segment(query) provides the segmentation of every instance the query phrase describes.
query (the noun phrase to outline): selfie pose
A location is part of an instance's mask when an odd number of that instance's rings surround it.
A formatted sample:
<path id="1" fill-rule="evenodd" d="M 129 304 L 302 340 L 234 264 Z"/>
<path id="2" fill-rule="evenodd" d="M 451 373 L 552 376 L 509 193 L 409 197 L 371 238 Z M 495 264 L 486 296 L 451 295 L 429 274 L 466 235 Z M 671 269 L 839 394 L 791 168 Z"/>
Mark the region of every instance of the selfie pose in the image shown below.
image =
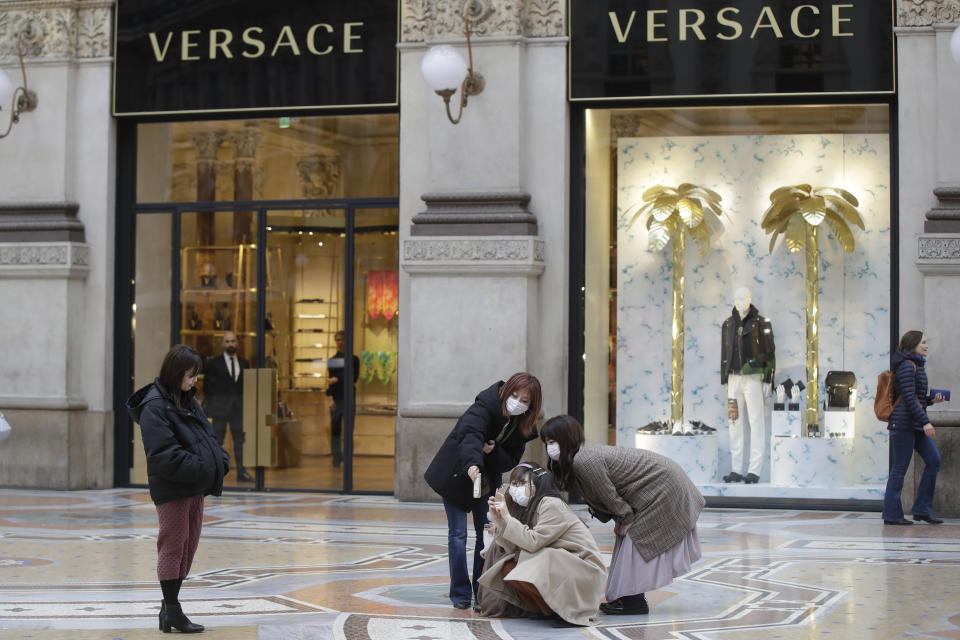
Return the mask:
<path id="1" fill-rule="evenodd" d="M 442 497 L 448 524 L 448 559 L 450 575 L 450 600 L 455 608 L 466 610 L 477 597 L 478 580 L 483 568 L 483 533 L 487 520 L 487 500 L 500 485 L 502 474 L 512 469 L 521 460 L 527 442 L 537 437 L 535 422 L 541 408 L 541 388 L 537 378 L 527 373 L 520 372 L 481 391 L 447 437 L 424 474 L 427 484 Z M 467 513 L 472 513 L 476 535 L 472 579 L 466 566 Z M 476 496 L 473 488 L 479 478 Z"/>
<path id="2" fill-rule="evenodd" d="M 599 549 L 588 528 L 564 501 L 550 472 L 536 465 L 523 463 L 511 472 L 509 491 L 498 490 L 497 495 L 488 500 L 494 529 L 494 542 L 505 552 L 498 562 L 487 567 L 480 579 L 481 587 L 494 593 L 507 602 L 527 612 L 531 617 L 552 618 L 554 626 L 588 625 L 591 617 L 596 614 L 603 595 L 606 571 Z"/>
<path id="3" fill-rule="evenodd" d="M 574 417 L 562 415 L 550 419 L 542 426 L 541 435 L 550 461 L 547 465 L 555 475 L 559 489 L 579 491 L 595 517 L 603 521 L 614 520 L 616 539 L 606 589 L 606 603 L 600 605 L 601 611 L 610 614 L 646 614 L 650 609 L 644 593 L 667 585 L 675 578 L 688 572 L 702 554 L 695 524 L 706 501 L 681 467 L 670 459 L 647 450 L 594 444 L 585 441 L 583 428 Z"/>

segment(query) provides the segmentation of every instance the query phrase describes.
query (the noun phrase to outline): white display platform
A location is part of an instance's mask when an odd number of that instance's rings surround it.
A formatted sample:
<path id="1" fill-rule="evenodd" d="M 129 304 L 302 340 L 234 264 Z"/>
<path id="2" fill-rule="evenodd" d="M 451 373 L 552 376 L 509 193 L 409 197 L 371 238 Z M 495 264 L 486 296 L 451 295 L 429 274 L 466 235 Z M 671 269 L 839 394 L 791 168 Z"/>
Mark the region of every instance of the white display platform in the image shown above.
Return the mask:
<path id="1" fill-rule="evenodd" d="M 844 434 L 842 437 L 854 438 L 855 432 L 855 411 L 827 411 L 823 412 L 824 420 L 825 435 L 829 437 L 831 433 Z"/>
<path id="2" fill-rule="evenodd" d="M 854 454 L 854 441 L 853 437 L 839 438 L 811 438 L 773 437 L 771 445 L 771 485 L 801 487 L 839 487 L 852 485 L 855 465 Z"/>
<path id="3" fill-rule="evenodd" d="M 798 411 L 771 411 L 771 433 L 772 437 L 783 436 L 802 436 L 801 432 L 803 421 L 802 412 Z"/>
<path id="4" fill-rule="evenodd" d="M 715 482 L 717 477 L 718 469 L 718 438 L 717 434 L 705 435 L 652 435 L 637 433 L 635 443 L 636 447 L 652 451 L 674 460 L 679 464 L 695 484 L 705 484 Z"/>

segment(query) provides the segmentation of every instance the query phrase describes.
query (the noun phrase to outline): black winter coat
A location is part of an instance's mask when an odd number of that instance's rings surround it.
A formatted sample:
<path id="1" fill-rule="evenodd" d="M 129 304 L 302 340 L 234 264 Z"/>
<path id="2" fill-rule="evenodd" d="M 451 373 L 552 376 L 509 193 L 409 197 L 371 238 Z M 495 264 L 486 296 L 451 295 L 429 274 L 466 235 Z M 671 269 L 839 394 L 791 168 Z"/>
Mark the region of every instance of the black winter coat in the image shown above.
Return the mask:
<path id="1" fill-rule="evenodd" d="M 928 392 L 928 380 L 924 365 L 925 359 L 918 354 L 901 351 L 896 351 L 891 358 L 891 369 L 894 373 L 894 382 L 895 400 L 899 400 L 893 410 L 888 423 L 888 430 L 898 429 L 907 430 L 912 429 L 921 430 L 930 420 L 924 408 L 933 404 Z"/>
<path id="2" fill-rule="evenodd" d="M 504 442 L 497 444 L 490 454 L 483 454 L 483 444 L 498 437 L 508 420 L 503 414 L 499 393 L 504 381 L 499 381 L 480 393 L 473 403 L 461 417 L 442 445 L 425 472 L 424 477 L 429 486 L 441 496 L 465 511 L 469 511 L 473 503 L 473 484 L 466 472 L 469 467 L 475 465 L 480 469 L 485 483 L 491 492 L 500 487 L 502 474 L 513 469 L 521 460 L 527 442 L 538 437 L 537 429 L 533 429 L 529 437 L 524 437 L 518 425 Z"/>
<path id="3" fill-rule="evenodd" d="M 140 424 L 147 463 L 148 482 L 151 498 L 157 505 L 174 500 L 199 495 L 221 495 L 223 486 L 223 479 L 229 468 L 229 455 L 219 444 L 203 411 L 192 389 L 185 410 L 178 410 L 172 397 L 157 380 L 134 393 L 125 404 L 132 419 Z"/>
<path id="4" fill-rule="evenodd" d="M 745 317 L 741 319 L 739 312 L 734 306 L 730 317 L 722 324 L 721 347 L 721 384 L 727 384 L 729 374 L 763 373 L 763 383 L 772 384 L 775 368 L 775 346 L 772 325 L 768 319 L 760 315 L 755 306 L 751 305 Z"/>

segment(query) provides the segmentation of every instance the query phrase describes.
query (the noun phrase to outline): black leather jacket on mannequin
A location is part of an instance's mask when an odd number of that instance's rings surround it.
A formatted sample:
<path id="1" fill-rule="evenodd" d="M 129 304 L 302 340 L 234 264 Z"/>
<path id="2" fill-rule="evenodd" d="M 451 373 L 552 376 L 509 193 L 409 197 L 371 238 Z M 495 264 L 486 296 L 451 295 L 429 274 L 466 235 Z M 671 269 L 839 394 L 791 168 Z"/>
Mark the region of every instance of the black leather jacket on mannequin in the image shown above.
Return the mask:
<path id="1" fill-rule="evenodd" d="M 741 319 L 739 312 L 734 306 L 731 316 L 724 321 L 722 328 L 721 357 L 721 384 L 727 384 L 729 373 L 745 375 L 763 373 L 763 382 L 772 384 L 775 370 L 775 350 L 774 337 L 770 321 L 759 314 L 757 309 L 751 304 L 745 317 Z"/>

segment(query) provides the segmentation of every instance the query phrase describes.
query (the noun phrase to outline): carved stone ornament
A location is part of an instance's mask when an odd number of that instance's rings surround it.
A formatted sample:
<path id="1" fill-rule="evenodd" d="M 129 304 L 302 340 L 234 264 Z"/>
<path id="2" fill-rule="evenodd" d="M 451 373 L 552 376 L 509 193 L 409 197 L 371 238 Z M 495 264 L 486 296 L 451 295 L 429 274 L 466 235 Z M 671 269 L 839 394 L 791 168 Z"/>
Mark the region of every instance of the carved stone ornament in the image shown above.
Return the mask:
<path id="1" fill-rule="evenodd" d="M 918 257 L 923 260 L 947 260 L 960 262 L 960 237 L 956 236 L 944 237 L 939 237 L 919 236 Z"/>
<path id="2" fill-rule="evenodd" d="M 261 138 L 261 133 L 254 122 L 252 126 L 248 125 L 241 130 L 230 133 L 228 137 L 230 143 L 233 148 L 235 159 L 250 159 L 256 156 L 256 150 Z"/>
<path id="3" fill-rule="evenodd" d="M 929 26 L 934 24 L 955 23 L 960 22 L 960 0 L 897 0 L 897 26 Z"/>
<path id="4" fill-rule="evenodd" d="M 0 62 L 11 62 L 17 58 L 17 37 L 22 35 L 21 44 L 25 59 L 91 59 L 109 57 L 111 53 L 112 19 L 113 2 L 101 0 L 43 1 L 0 1 Z"/>
<path id="5" fill-rule="evenodd" d="M 465 276 L 510 275 L 523 277 L 538 276 L 543 273 L 545 248 L 543 239 L 533 237 L 516 238 L 482 237 L 448 237 L 444 238 L 409 238 L 403 241 L 401 263 L 403 270 L 412 275 L 456 274 Z"/>
<path id="6" fill-rule="evenodd" d="M 90 248 L 88 244 L 71 242 L 61 243 L 0 243 L 0 278 L 14 278 L 85 279 L 89 272 Z"/>
<path id="7" fill-rule="evenodd" d="M 225 132 L 221 131 L 215 131 L 211 132 L 202 132 L 193 134 L 192 138 L 196 151 L 198 162 L 212 162 L 216 160 L 218 151 L 225 137 Z"/>
<path id="8" fill-rule="evenodd" d="M 465 33 L 464 15 L 469 11 L 471 35 L 480 37 L 501 36 L 550 37 L 562 36 L 566 34 L 565 23 L 566 16 L 565 3 L 561 0 L 404 0 L 402 8 L 402 38 L 404 42 L 420 42 L 438 39 L 462 38 Z"/>
<path id="9" fill-rule="evenodd" d="M 334 155 L 311 154 L 297 159 L 297 170 L 303 198 L 320 199 L 336 198 L 340 196 L 342 168 L 339 157 Z"/>

